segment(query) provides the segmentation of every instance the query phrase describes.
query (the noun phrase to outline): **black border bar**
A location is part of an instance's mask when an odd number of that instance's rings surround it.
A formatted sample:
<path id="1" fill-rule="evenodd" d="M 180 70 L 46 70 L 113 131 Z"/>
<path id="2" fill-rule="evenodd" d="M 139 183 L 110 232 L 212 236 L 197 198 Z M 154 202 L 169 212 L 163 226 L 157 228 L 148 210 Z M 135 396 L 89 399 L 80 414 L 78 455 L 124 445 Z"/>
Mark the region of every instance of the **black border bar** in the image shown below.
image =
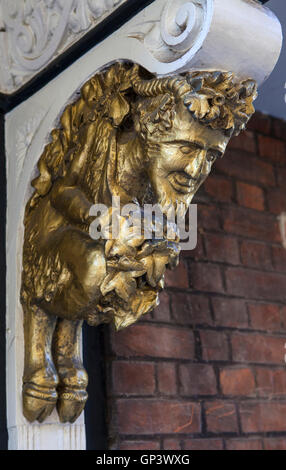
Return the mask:
<path id="1" fill-rule="evenodd" d="M 8 443 L 7 422 L 6 413 L 6 218 L 7 196 L 6 169 L 5 146 L 5 117 L 0 111 L 0 222 L 0 248 L 1 252 L 0 261 L 0 375 L 1 373 L 0 387 L 0 450 L 4 450 L 7 449 Z"/>

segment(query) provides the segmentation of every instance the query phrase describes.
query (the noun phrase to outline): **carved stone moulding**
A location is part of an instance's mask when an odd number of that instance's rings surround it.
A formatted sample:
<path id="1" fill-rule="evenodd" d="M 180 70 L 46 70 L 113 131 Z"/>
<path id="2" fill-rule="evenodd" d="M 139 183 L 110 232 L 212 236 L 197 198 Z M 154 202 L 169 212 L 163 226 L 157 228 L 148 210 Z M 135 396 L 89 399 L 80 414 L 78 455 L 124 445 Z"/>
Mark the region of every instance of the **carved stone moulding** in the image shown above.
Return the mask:
<path id="1" fill-rule="evenodd" d="M 273 13 L 255 0 L 157 0 L 130 21 L 120 42 L 120 48 L 115 47 L 115 59 L 128 59 L 139 63 L 153 73 L 162 74 L 170 74 L 192 69 L 232 71 L 240 76 L 250 76 L 260 84 L 265 80 L 276 64 L 281 49 L 281 27 Z M 0 73 L 0 91 L 9 94 L 18 89 L 45 67 L 56 57 L 63 52 L 126 0 L 1 0 L 0 5 L 1 38 L 0 45 L 1 68 Z"/>
<path id="2" fill-rule="evenodd" d="M 138 21 L 134 20 L 128 27 L 128 37 L 133 43 L 129 45 L 131 56 L 127 53 L 126 58 L 134 59 L 141 56 L 142 65 L 152 72 L 162 75 L 194 70 L 212 70 L 231 71 L 239 77 L 255 79 L 259 85 L 267 78 L 272 71 L 278 59 L 281 50 L 282 40 L 281 25 L 273 13 L 255 0 L 194 0 L 190 1 L 180 0 L 159 0 L 149 7 L 148 12 L 153 20 L 144 17 L 144 12 L 138 16 Z M 126 48 L 124 52 L 130 52 Z"/>
<path id="3" fill-rule="evenodd" d="M 86 376 L 80 367 L 75 375 L 82 384 L 67 384 L 65 364 L 59 363 L 62 356 L 72 360 L 75 355 L 80 366 L 80 321 L 84 319 L 93 324 L 99 323 L 92 311 L 83 308 L 84 318 L 73 317 L 78 322 L 70 336 L 76 337 L 76 344 L 61 342 L 70 327 L 64 316 L 58 323 L 51 318 L 60 316 L 55 304 L 50 318 L 29 298 L 35 285 L 43 306 L 47 311 L 58 286 L 63 287 L 73 280 L 66 266 L 55 256 L 51 267 L 49 257 L 29 258 L 39 234 L 36 224 L 41 225 L 38 209 L 45 199 L 47 206 L 56 208 L 59 214 L 66 216 L 68 211 L 77 227 L 73 235 L 79 249 L 74 259 L 79 257 L 82 240 L 87 240 L 84 225 L 89 207 L 94 200 L 94 172 L 100 173 L 98 163 L 104 152 L 109 154 L 109 164 L 105 167 L 107 184 L 101 194 L 107 194 L 110 186 L 116 195 L 121 188 L 132 190 L 128 176 L 130 158 L 117 174 L 116 149 L 124 155 L 133 150 L 138 171 L 144 155 L 141 137 L 149 134 L 149 150 L 162 157 L 155 144 L 159 134 L 163 148 L 179 136 L 172 137 L 170 123 L 176 122 L 177 133 L 188 131 L 188 139 L 197 132 L 204 138 L 223 143 L 222 154 L 232 132 L 225 136 L 224 130 L 240 131 L 253 111 L 252 101 L 256 93 L 256 84 L 261 84 L 273 69 L 280 53 L 282 40 L 280 24 L 273 14 L 254 0 L 155 0 L 152 4 L 80 59 L 57 78 L 7 116 L 6 133 L 8 180 L 7 264 L 8 306 L 7 318 L 8 422 L 11 448 L 45 448 L 45 440 L 57 435 L 50 446 L 69 448 L 76 435 L 77 448 L 84 448 L 84 427 L 83 414 L 72 424 L 84 407 Z M 100 286 L 102 295 L 113 295 L 113 284 L 128 300 L 128 276 L 132 287 L 134 279 L 130 278 L 126 264 L 131 259 L 121 259 L 123 275 L 117 285 L 114 280 L 114 261 L 111 256 L 106 265 L 110 272 L 101 271 Z M 26 348 L 24 386 L 24 412 L 30 421 L 47 419 L 43 425 L 29 424 L 22 414 L 23 406 L 21 395 L 24 360 L 23 310 L 20 303 L 22 271 L 25 277 L 22 287 L 22 302 L 25 312 Z M 130 267 L 153 282 L 147 263 L 141 268 L 142 257 Z M 205 153 L 200 170 L 210 171 L 213 156 Z M 157 246 L 163 266 L 177 253 L 166 252 Z M 62 384 L 59 389 L 55 369 L 51 366 L 53 354 L 62 376 Z M 105 262 L 113 248 L 101 247 L 97 256 Z M 165 181 L 155 179 L 158 195 L 164 195 Z M 81 174 L 86 158 L 91 158 L 96 151 L 100 154 Z M 42 337 L 37 349 L 33 343 L 33 327 Z M 42 360 L 50 366 L 47 375 L 37 368 Z M 79 297 L 67 297 L 71 314 Z M 93 142 L 95 124 L 96 131 L 109 136 Z M 67 2 L 45 1 L 49 8 L 58 3 L 62 8 Z M 90 124 L 73 135 L 76 126 L 86 122 Z M 78 190 L 76 177 L 82 179 L 83 196 Z M 182 128 L 179 124 L 187 122 L 195 116 L 190 127 Z M 48 416 L 56 404 L 62 423 L 55 412 Z M 59 239 L 52 246 L 68 246 Z M 49 219 L 49 223 L 59 222 L 57 215 Z M 202 120 L 209 121 L 202 132 Z M 116 147 L 117 136 L 124 136 Z M 74 147 L 66 148 L 69 138 Z M 68 255 L 70 260 L 73 249 L 70 245 Z M 89 263 L 85 273 L 92 274 Z M 128 147 L 130 139 L 137 143 Z M 77 200 L 71 211 L 70 203 Z M 218 124 L 221 109 L 223 118 Z M 110 306 L 102 302 L 102 309 Z M 147 250 L 146 257 L 154 254 Z M 51 383 L 45 384 L 48 375 Z M 75 170 L 68 174 L 71 167 Z"/>
<path id="4" fill-rule="evenodd" d="M 0 0 L 0 23 L 1 27 L 0 38 L 0 55 L 1 59 L 0 82 L 0 91 L 9 94 L 17 90 L 50 63 L 54 59 L 61 54 L 109 15 L 127 0 Z"/>

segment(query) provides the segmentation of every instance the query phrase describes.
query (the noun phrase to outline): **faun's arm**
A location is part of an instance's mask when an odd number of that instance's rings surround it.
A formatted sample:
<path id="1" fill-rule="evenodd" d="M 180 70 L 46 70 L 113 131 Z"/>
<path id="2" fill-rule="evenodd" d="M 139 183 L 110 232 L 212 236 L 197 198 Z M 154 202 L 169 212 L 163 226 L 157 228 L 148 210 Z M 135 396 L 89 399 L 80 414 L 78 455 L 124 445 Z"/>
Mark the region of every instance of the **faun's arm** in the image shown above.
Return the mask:
<path id="1" fill-rule="evenodd" d="M 51 194 L 51 202 L 52 206 L 56 209 L 70 221 L 76 223 L 88 223 L 89 219 L 89 213 L 92 203 L 88 200 L 83 192 L 78 187 L 74 186 L 67 186 L 63 184 L 57 184 L 54 188 Z"/>

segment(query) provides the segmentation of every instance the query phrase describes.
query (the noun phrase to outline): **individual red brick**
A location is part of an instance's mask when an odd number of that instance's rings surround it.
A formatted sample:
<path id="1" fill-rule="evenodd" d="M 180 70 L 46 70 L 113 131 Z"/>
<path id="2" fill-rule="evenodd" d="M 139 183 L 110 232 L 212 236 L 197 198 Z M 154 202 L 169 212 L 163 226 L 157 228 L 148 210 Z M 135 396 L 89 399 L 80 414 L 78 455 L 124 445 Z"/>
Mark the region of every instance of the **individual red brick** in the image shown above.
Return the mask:
<path id="1" fill-rule="evenodd" d="M 160 448 L 160 444 L 159 442 L 155 440 L 143 441 L 139 440 L 141 441 L 122 441 L 119 445 L 119 450 L 159 450 Z"/>
<path id="2" fill-rule="evenodd" d="M 261 156 L 276 164 L 281 165 L 281 166 L 286 165 L 286 143 L 278 139 L 272 138 L 268 136 L 263 136 L 259 135 L 258 138 L 259 151 Z"/>
<path id="3" fill-rule="evenodd" d="M 241 255 L 242 263 L 246 266 L 252 267 L 260 269 L 272 269 L 271 250 L 269 246 L 265 244 L 248 240 L 241 243 Z"/>
<path id="4" fill-rule="evenodd" d="M 204 360 L 209 361 L 224 361 L 228 360 L 229 356 L 227 336 L 224 332 L 209 330 L 201 330 L 200 335 L 202 346 L 202 355 Z"/>
<path id="5" fill-rule="evenodd" d="M 173 270 L 167 270 L 165 276 L 165 283 L 166 287 L 184 288 L 182 289 L 188 288 L 188 275 L 187 268 L 184 262 L 181 260 L 178 266 L 178 267 Z"/>
<path id="6" fill-rule="evenodd" d="M 215 230 L 219 230 L 220 228 L 220 213 L 217 207 L 213 205 L 209 206 L 207 205 L 199 204 L 198 207 L 198 227 L 199 227 L 203 229 Z"/>
<path id="7" fill-rule="evenodd" d="M 232 337 L 232 342 L 233 360 L 236 362 L 275 364 L 282 364 L 284 361 L 284 347 L 286 339 L 281 337 L 259 334 L 249 334 L 235 333 Z"/>
<path id="8" fill-rule="evenodd" d="M 173 363 L 158 363 L 157 366 L 158 388 L 159 392 L 165 395 L 175 395 L 177 391 L 176 375 L 176 371 L 175 364 Z"/>
<path id="9" fill-rule="evenodd" d="M 275 177 L 272 164 L 263 161 L 259 158 L 254 157 L 253 154 L 237 150 L 231 150 L 226 151 L 224 158 L 217 160 L 214 167 L 219 171 L 227 175 L 249 182 L 257 183 L 267 187 L 270 186 L 275 186 Z"/>
<path id="10" fill-rule="evenodd" d="M 119 394 L 142 395 L 149 395 L 154 393 L 155 389 L 155 369 L 154 364 L 136 362 L 132 363 L 120 361 L 113 363 L 112 371 L 113 373 L 113 380 L 114 392 Z"/>
<path id="11" fill-rule="evenodd" d="M 286 403 L 272 402 L 263 402 L 257 403 L 247 402 L 240 405 L 240 415 L 243 432 L 247 433 L 268 432 L 286 432 L 286 422 L 285 418 L 286 414 Z"/>
<path id="12" fill-rule="evenodd" d="M 278 185 L 283 187 L 284 188 L 285 188 L 286 174 L 286 168 L 277 168 L 277 177 Z"/>
<path id="13" fill-rule="evenodd" d="M 237 136 L 232 138 L 229 143 L 228 147 L 232 149 L 238 149 L 249 152 L 255 153 L 256 151 L 256 142 L 255 138 L 254 133 L 248 130 L 245 131 L 241 132 L 242 133 Z"/>
<path id="14" fill-rule="evenodd" d="M 179 367 L 180 389 L 180 395 L 185 396 L 215 395 L 217 392 L 217 386 L 216 377 L 212 366 L 207 365 L 203 364 L 184 364 Z"/>
<path id="15" fill-rule="evenodd" d="M 278 396 L 286 396 L 286 369 L 277 369 L 277 370 L 262 368 L 258 368 L 256 372 L 256 377 L 258 389 L 257 390 L 260 396 L 267 396 L 271 398 Z"/>
<path id="16" fill-rule="evenodd" d="M 209 302 L 206 296 L 202 295 L 196 295 L 184 293 L 174 293 L 171 297 L 172 314 L 174 321 L 178 324 L 188 325 L 201 324 L 209 324 L 207 325 L 213 324 L 210 311 Z"/>
<path id="17" fill-rule="evenodd" d="M 264 134 L 270 134 L 272 125 L 271 118 L 267 115 L 265 115 L 259 112 L 256 112 L 250 120 L 247 125 L 248 129 L 250 129 L 258 132 Z"/>
<path id="18" fill-rule="evenodd" d="M 286 249 L 283 247 L 273 247 L 272 249 L 272 253 L 274 268 L 279 271 L 281 272 L 285 272 L 286 274 Z"/>
<path id="19" fill-rule="evenodd" d="M 181 447 L 179 439 L 164 439 L 163 444 L 164 451 L 165 450 L 181 450 Z"/>
<path id="20" fill-rule="evenodd" d="M 260 211 L 264 211 L 264 194 L 261 188 L 257 186 L 251 185 L 247 183 L 237 182 L 237 200 L 239 205 Z"/>
<path id="21" fill-rule="evenodd" d="M 219 266 L 214 265 L 207 263 L 197 263 L 191 265 L 191 284 L 194 290 L 210 292 L 214 292 L 223 293 L 224 289 L 220 268 Z"/>
<path id="22" fill-rule="evenodd" d="M 208 261 L 214 261 L 223 262 L 231 264 L 240 264 L 238 244 L 236 239 L 228 236 L 224 236 L 219 234 L 211 234 L 209 233 L 205 235 L 205 241 L 207 256 Z"/>
<path id="23" fill-rule="evenodd" d="M 164 291 L 162 292 L 161 292 L 159 297 L 160 303 L 158 307 L 154 309 L 153 313 L 153 317 L 155 321 L 170 322 L 171 318 L 170 311 L 170 298 L 169 294 L 165 291 Z"/>
<path id="24" fill-rule="evenodd" d="M 153 434 L 172 434 L 193 433 L 199 433 L 201 429 L 201 415 L 200 404 L 186 401 L 182 402 L 178 401 L 159 400 L 123 399 L 117 401 L 118 415 L 118 425 L 122 434 L 138 434 L 142 435 Z"/>
<path id="25" fill-rule="evenodd" d="M 227 288 L 227 292 L 232 295 L 245 297 L 251 299 L 257 299 L 273 301 L 279 301 L 283 302 L 286 301 L 286 292 L 285 288 L 286 282 L 286 275 L 282 274 L 255 271 L 248 269 L 244 269 L 233 267 L 228 267 L 225 272 Z"/>
<path id="26" fill-rule="evenodd" d="M 242 236 L 268 242 L 274 242 L 281 243 L 281 236 L 279 224 L 277 218 L 267 213 L 255 212 L 240 208 L 229 207 L 223 210 L 223 219 L 224 221 L 223 226 L 225 231 L 237 235 L 242 235 Z"/>
<path id="27" fill-rule="evenodd" d="M 238 427 L 237 418 L 235 406 L 233 403 L 220 401 L 214 401 L 206 404 L 205 409 L 205 415 L 207 426 L 208 432 L 216 433 L 229 432 L 238 432 Z"/>
<path id="28" fill-rule="evenodd" d="M 226 449 L 229 450 L 237 451 L 242 450 L 246 451 L 255 450 L 261 450 L 263 449 L 262 442 L 260 439 L 255 439 L 250 438 L 246 439 L 228 439 L 226 442 Z"/>
<path id="29" fill-rule="evenodd" d="M 166 358 L 193 359 L 194 355 L 194 340 L 192 331 L 176 328 L 158 327 L 151 324 L 146 325 L 138 324 L 130 327 L 117 333 L 113 334 L 112 345 L 114 353 L 120 356 L 130 357 L 139 356 L 146 356 Z"/>
<path id="30" fill-rule="evenodd" d="M 286 437 L 280 437 L 282 438 L 276 437 L 278 438 L 265 438 L 264 441 L 264 449 L 267 450 L 272 450 L 281 451 L 286 450 Z"/>
<path id="31" fill-rule="evenodd" d="M 246 396 L 251 395 L 255 392 L 255 381 L 254 376 L 252 372 L 249 368 L 240 368 L 226 367 L 220 371 L 220 380 L 222 392 L 225 395 L 237 396 L 242 395 Z"/>
<path id="32" fill-rule="evenodd" d="M 248 319 L 246 307 L 244 300 L 227 298 L 228 297 L 212 297 L 212 302 L 215 319 L 215 325 L 220 326 L 238 328 L 248 328 Z"/>
<path id="33" fill-rule="evenodd" d="M 280 320 L 280 307 L 274 304 L 268 304 L 250 303 L 249 306 L 249 312 L 251 323 L 254 329 L 259 329 L 269 331 L 276 331 L 280 330 L 281 323 Z"/>
<path id="34" fill-rule="evenodd" d="M 187 259 L 191 258 L 195 260 L 201 260 L 205 259 L 205 255 L 204 251 L 202 235 L 201 237 L 199 233 L 198 235 L 197 240 L 197 245 L 195 249 L 191 250 L 183 250 L 181 253 L 181 259 Z"/>
<path id="35" fill-rule="evenodd" d="M 203 439 L 187 439 L 183 441 L 183 449 L 186 450 L 191 450 L 195 451 L 204 450 L 208 451 L 215 450 L 223 450 L 223 441 L 220 439 L 212 439 L 207 438 Z"/>
<path id="36" fill-rule="evenodd" d="M 275 137 L 282 140 L 286 140 L 286 124 L 285 120 L 273 118 L 272 120 L 273 122 L 273 133 L 274 137 Z"/>
<path id="37" fill-rule="evenodd" d="M 283 189 L 279 189 L 269 190 L 267 194 L 267 197 L 269 209 L 272 213 L 279 215 L 283 212 L 285 211 L 286 193 L 285 186 Z M 286 156 L 285 159 L 286 161 Z"/>
<path id="38" fill-rule="evenodd" d="M 223 202 L 231 202 L 233 195 L 233 187 L 231 181 L 221 176 L 212 175 L 205 181 L 204 186 L 206 193 L 216 200 Z"/>

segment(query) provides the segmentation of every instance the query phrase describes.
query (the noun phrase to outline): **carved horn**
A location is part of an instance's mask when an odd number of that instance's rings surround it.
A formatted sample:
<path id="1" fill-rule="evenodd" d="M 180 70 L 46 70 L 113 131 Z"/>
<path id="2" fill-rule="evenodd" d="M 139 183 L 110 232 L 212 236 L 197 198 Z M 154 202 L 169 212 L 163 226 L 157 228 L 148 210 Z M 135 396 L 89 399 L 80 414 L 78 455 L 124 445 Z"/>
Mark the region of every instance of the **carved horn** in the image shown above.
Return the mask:
<path id="1" fill-rule="evenodd" d="M 185 79 L 177 76 L 166 78 L 156 78 L 149 80 L 145 80 L 140 77 L 139 65 L 135 65 L 132 69 L 130 79 L 134 90 L 139 96 L 148 97 L 153 97 L 170 92 L 170 91 L 174 93 L 178 97 L 186 93 L 191 91 L 191 87 L 188 84 Z"/>

